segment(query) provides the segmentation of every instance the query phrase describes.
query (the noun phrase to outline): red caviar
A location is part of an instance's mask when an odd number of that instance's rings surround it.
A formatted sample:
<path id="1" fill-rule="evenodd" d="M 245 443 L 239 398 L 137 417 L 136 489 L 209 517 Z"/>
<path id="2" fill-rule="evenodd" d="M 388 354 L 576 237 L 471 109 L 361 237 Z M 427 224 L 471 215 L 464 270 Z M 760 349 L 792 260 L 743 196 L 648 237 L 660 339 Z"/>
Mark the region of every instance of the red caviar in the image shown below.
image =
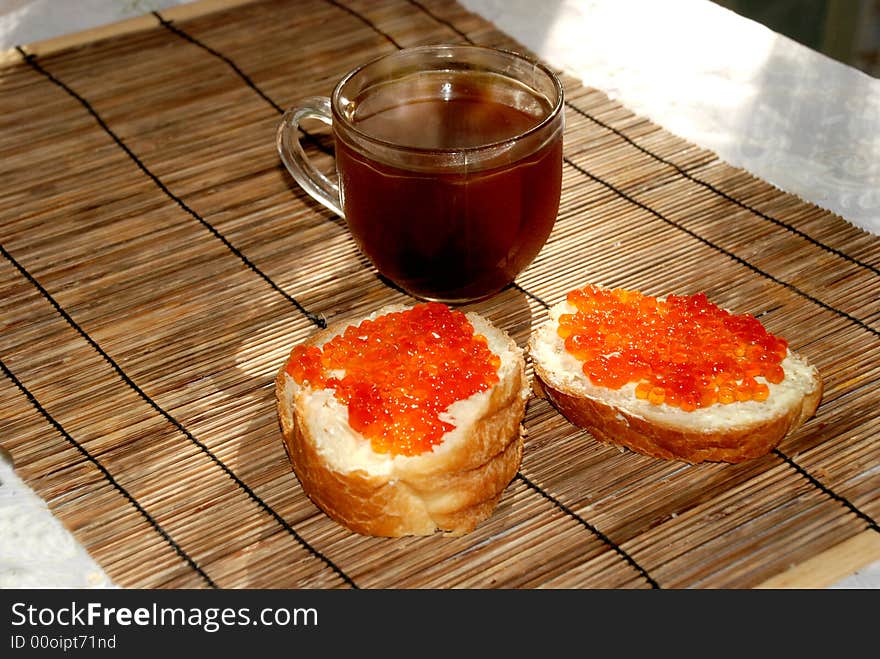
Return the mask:
<path id="1" fill-rule="evenodd" d="M 474 328 L 464 314 L 439 303 L 418 304 L 405 311 L 393 312 L 348 328 L 322 346 L 295 346 L 285 369 L 297 383 L 315 388 L 332 388 L 338 400 L 347 406 L 350 426 L 369 439 L 375 452 L 413 456 L 432 449 L 453 426 L 438 417 L 453 403 L 490 388 L 499 381 L 500 358 L 489 349 L 486 337 L 474 333 Z"/>
<path id="2" fill-rule="evenodd" d="M 770 387 L 758 377 L 770 383 L 780 383 L 785 376 L 781 364 L 788 350 L 787 341 L 769 333 L 757 319 L 749 315 L 735 315 L 712 304 L 703 293 L 690 296 L 669 295 L 664 300 L 625 289 L 605 289 L 588 285 L 568 293 L 567 301 L 578 309 L 574 314 L 561 314 L 557 331 L 565 343 L 566 350 L 583 363 L 583 371 L 594 384 L 615 389 L 636 381 L 635 396 L 657 405 L 665 403 L 688 411 L 718 403 L 767 399 Z"/>

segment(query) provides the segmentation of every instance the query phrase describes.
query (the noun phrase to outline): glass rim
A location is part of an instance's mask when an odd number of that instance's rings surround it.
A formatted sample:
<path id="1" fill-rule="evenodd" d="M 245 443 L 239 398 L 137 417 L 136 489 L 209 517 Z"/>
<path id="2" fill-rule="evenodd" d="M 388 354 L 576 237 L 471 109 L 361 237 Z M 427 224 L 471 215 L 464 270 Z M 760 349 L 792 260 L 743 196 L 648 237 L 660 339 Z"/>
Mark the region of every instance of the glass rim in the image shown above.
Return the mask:
<path id="1" fill-rule="evenodd" d="M 519 141 L 546 128 L 561 112 L 564 102 L 564 89 L 557 75 L 540 61 L 514 51 L 479 45 L 435 44 L 404 48 L 372 59 L 360 65 L 345 75 L 336 85 L 331 95 L 331 110 L 334 120 L 339 120 L 344 124 L 346 129 L 360 138 L 378 146 L 398 151 L 426 155 L 434 154 L 445 155 L 464 153 L 475 153 L 486 150 L 490 150 L 509 143 Z M 353 125 L 339 109 L 339 99 L 344 86 L 367 68 L 379 62 L 403 54 L 417 53 L 421 52 L 439 51 L 470 51 L 491 53 L 529 64 L 541 71 L 552 84 L 556 94 L 555 102 L 546 116 L 534 126 L 504 139 L 466 147 L 432 148 L 405 145 L 372 136 Z"/>

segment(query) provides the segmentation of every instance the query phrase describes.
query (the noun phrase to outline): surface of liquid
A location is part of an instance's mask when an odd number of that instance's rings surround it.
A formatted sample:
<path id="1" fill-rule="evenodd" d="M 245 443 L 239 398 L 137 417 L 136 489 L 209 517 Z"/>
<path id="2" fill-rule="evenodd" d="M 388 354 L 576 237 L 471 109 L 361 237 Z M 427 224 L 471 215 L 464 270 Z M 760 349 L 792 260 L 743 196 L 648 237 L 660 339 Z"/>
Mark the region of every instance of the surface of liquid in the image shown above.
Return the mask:
<path id="1" fill-rule="evenodd" d="M 356 121 L 357 128 L 373 137 L 404 146 L 428 149 L 447 149 L 470 148 L 502 141 L 527 131 L 538 123 L 539 119 L 525 112 L 490 99 L 477 97 L 444 99 L 422 99 L 400 104 Z"/>

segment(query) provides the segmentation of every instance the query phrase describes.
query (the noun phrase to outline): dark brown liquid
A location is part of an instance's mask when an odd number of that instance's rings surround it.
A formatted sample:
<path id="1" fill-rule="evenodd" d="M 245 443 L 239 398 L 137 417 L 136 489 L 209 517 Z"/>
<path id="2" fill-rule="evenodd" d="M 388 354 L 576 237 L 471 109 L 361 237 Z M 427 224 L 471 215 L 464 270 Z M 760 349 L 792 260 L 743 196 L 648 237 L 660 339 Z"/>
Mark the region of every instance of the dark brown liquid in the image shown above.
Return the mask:
<path id="1" fill-rule="evenodd" d="M 371 160 L 337 139 L 336 155 L 346 219 L 356 241 L 381 274 L 416 296 L 449 302 L 484 297 L 503 288 L 534 259 L 550 234 L 557 215 L 561 182 L 561 135 L 520 160 L 475 172 L 461 168 L 432 171 L 413 171 Z M 355 117 L 355 126 L 370 135 L 399 144 L 428 149 L 449 149 L 506 140 L 537 125 L 541 118 L 485 95 L 476 97 L 420 99 L 394 105 L 359 120 Z"/>

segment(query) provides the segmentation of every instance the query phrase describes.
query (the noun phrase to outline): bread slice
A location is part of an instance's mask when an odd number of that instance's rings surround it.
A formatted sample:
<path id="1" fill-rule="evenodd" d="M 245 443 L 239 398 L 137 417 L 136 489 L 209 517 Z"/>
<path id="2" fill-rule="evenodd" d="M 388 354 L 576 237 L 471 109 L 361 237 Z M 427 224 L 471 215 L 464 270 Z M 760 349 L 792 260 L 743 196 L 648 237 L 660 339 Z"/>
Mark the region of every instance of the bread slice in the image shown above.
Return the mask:
<path id="1" fill-rule="evenodd" d="M 655 404 L 635 396 L 636 383 L 631 382 L 618 389 L 595 385 L 583 371 L 582 364 L 566 350 L 564 342 L 557 332 L 560 315 L 576 313 L 577 309 L 566 300 L 553 306 L 549 311 L 550 319 L 531 335 L 527 349 L 535 374 L 534 388 L 537 395 L 546 397 L 570 422 L 589 431 L 595 439 L 654 457 L 696 463 L 707 461 L 739 462 L 764 455 L 777 446 L 785 435 L 798 427 L 814 414 L 822 396 L 823 384 L 817 369 L 802 357 L 789 350 L 781 365 L 785 378 L 777 384 L 767 382 L 770 392 L 765 401 L 749 400 L 715 404 L 689 411 L 665 403 Z"/>
<path id="2" fill-rule="evenodd" d="M 476 333 L 486 337 L 490 350 L 500 357 L 499 380 L 493 387 L 450 405 L 443 418 L 454 425 L 431 450 L 413 456 L 375 452 L 369 440 L 349 425 L 347 407 L 336 398 L 332 389 L 316 389 L 298 384 L 282 366 L 275 379 L 277 407 L 285 448 L 297 478 L 312 501 L 333 519 L 359 534 L 392 537 L 441 533 L 456 535 L 468 533 L 492 514 L 502 494 L 520 467 L 523 445 L 521 421 L 530 391 L 525 374 L 524 351 L 505 333 L 474 312 L 467 315 Z M 320 347 L 347 328 L 341 322 L 313 335 L 304 343 Z M 368 317 L 372 319 L 407 307 L 386 307 Z"/>

